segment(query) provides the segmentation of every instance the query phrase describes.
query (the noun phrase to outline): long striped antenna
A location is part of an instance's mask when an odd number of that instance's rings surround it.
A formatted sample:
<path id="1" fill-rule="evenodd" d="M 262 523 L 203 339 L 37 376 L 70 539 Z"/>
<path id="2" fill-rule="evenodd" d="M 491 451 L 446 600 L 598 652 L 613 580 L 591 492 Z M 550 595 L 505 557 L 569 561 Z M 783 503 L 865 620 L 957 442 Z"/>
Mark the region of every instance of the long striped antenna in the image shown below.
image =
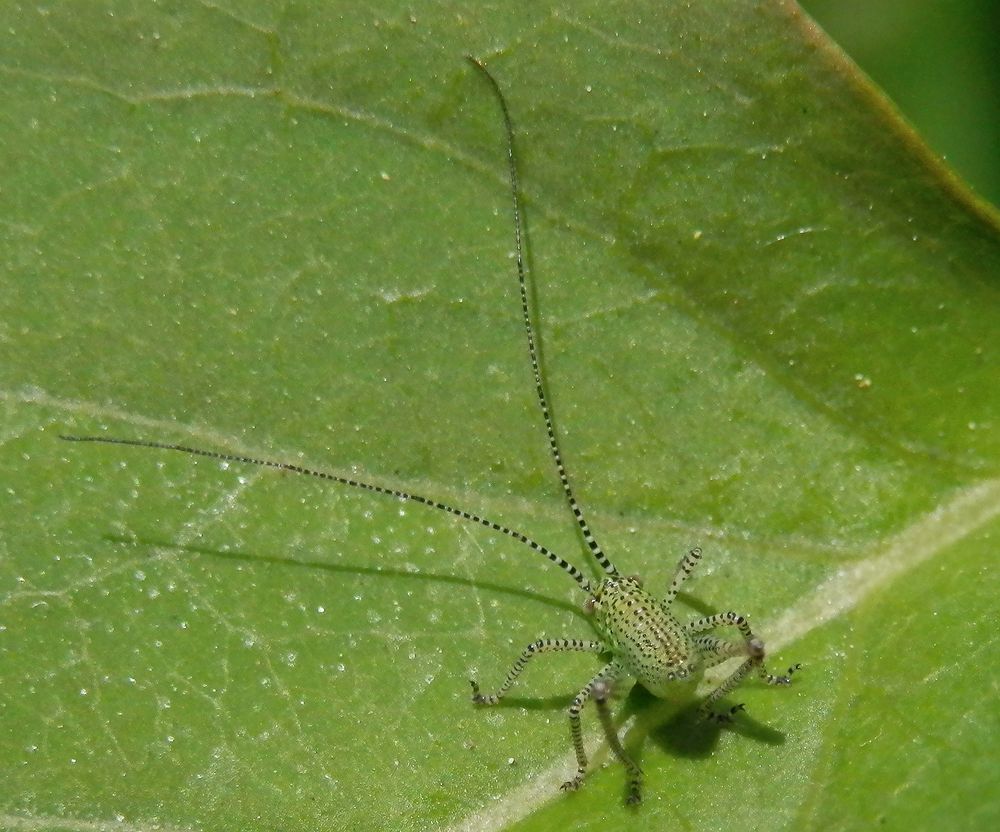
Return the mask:
<path id="1" fill-rule="evenodd" d="M 515 253 L 523 320 L 537 397 L 545 425 L 550 449 L 564 493 L 587 546 L 598 563 L 608 575 L 618 575 L 618 570 L 606 555 L 591 531 L 583 512 L 575 497 L 560 451 L 542 379 L 534 330 L 531 319 L 523 247 L 523 229 L 519 182 L 514 147 L 514 130 L 508 106 L 499 84 L 482 62 L 471 56 L 466 59 L 485 76 L 497 98 L 502 112 L 506 134 L 509 177 L 515 238 Z"/>
<path id="2" fill-rule="evenodd" d="M 479 515 L 424 496 L 294 464 L 152 440 L 94 436 L 78 436 L 62 435 L 61 439 L 74 442 L 89 442 L 167 450 L 229 462 L 266 467 L 309 476 L 427 506 L 479 524 L 516 540 L 541 554 L 573 578 L 583 591 L 591 593 L 591 584 L 580 570 L 552 551 L 524 534 Z M 619 574 L 595 539 L 576 500 L 561 456 L 542 380 L 528 297 L 519 188 L 514 149 L 514 133 L 507 104 L 496 81 L 483 64 L 471 56 L 467 59 L 486 77 L 497 97 L 503 116 L 506 134 L 515 237 L 516 260 L 523 319 L 538 401 L 544 419 L 549 445 L 565 495 L 586 543 L 594 557 L 607 574 Z"/>
<path id="3" fill-rule="evenodd" d="M 558 555 L 521 532 L 502 525 L 479 515 L 421 495 L 382 486 L 294 464 L 241 455 L 196 448 L 184 445 L 155 441 L 109 437 L 60 435 L 60 439 L 72 442 L 87 442 L 140 447 L 174 451 L 222 461 L 265 467 L 313 477 L 427 506 L 479 524 L 521 542 L 547 558 L 572 577 L 586 593 L 592 592 L 589 582 L 578 569 Z"/>

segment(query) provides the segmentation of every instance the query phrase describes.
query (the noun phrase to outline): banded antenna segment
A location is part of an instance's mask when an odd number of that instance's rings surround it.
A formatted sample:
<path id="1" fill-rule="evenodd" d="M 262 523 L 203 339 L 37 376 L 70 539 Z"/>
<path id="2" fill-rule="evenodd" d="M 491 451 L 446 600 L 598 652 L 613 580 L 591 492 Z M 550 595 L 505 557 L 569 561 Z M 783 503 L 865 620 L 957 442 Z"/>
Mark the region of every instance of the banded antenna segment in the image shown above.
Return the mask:
<path id="1" fill-rule="evenodd" d="M 60 435 L 60 439 L 72 442 L 88 442 L 149 448 L 174 451 L 221 461 L 266 467 L 312 477 L 427 506 L 479 524 L 518 541 L 546 557 L 573 578 L 585 592 L 590 593 L 591 589 L 589 582 L 579 570 L 557 554 L 520 532 L 476 514 L 424 496 L 290 463 L 197 448 L 185 445 L 146 440 L 109 437 Z"/>
<path id="2" fill-rule="evenodd" d="M 514 130 L 508 106 L 498 83 L 483 63 L 471 56 L 466 56 L 468 61 L 480 71 L 488 81 L 499 103 L 502 112 L 506 135 L 508 167 L 515 238 L 515 253 L 523 320 L 537 397 L 544 422 L 550 450 L 565 496 L 586 544 L 594 558 L 606 573 L 613 576 L 618 575 L 618 570 L 603 551 L 591 530 L 582 509 L 576 500 L 558 443 L 542 378 L 528 295 L 526 275 L 527 271 L 523 249 L 523 228 L 519 181 L 514 148 Z"/>

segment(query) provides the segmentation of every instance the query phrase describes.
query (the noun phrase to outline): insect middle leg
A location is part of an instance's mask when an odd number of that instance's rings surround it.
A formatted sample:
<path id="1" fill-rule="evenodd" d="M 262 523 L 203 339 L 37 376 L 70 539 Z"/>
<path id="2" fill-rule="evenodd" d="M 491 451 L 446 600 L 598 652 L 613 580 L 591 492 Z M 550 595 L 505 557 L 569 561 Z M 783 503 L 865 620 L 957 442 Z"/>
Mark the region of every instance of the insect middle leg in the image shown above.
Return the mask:
<path id="1" fill-rule="evenodd" d="M 696 643 L 702 654 L 706 668 L 732 657 L 747 656 L 746 660 L 715 689 L 706 698 L 698 710 L 706 719 L 723 723 L 731 721 L 732 715 L 744 708 L 742 704 L 732 707 L 728 714 L 717 714 L 712 709 L 712 705 L 737 687 L 753 669 L 770 685 L 790 685 L 791 675 L 801 666 L 797 664 L 788 669 L 787 675 L 777 676 L 770 674 L 764 665 L 765 650 L 763 641 L 753 634 L 746 617 L 732 612 L 724 612 L 688 623 L 687 630 L 693 634 L 724 626 L 736 627 L 743 637 L 743 643 L 733 642 L 708 636 L 697 639 Z"/>
<path id="2" fill-rule="evenodd" d="M 542 638 L 528 645 L 511 667 L 504 682 L 493 694 L 482 694 L 476 680 L 469 680 L 473 690 L 473 702 L 485 705 L 495 705 L 504 697 L 533 657 L 542 653 L 575 651 L 599 654 L 608 652 L 609 648 L 603 642 L 573 639 L 552 639 Z"/>

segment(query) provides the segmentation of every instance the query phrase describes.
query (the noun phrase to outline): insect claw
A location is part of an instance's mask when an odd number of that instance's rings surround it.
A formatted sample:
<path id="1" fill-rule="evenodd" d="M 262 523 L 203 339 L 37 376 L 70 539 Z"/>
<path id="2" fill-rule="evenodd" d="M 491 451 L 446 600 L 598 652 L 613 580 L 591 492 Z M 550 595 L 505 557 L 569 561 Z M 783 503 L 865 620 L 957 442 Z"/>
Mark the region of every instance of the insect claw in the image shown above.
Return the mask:
<path id="1" fill-rule="evenodd" d="M 784 676 L 776 677 L 774 681 L 769 683 L 777 685 L 787 686 L 792 683 L 791 677 L 797 670 L 801 669 L 801 664 L 797 663 L 789 667 Z"/>

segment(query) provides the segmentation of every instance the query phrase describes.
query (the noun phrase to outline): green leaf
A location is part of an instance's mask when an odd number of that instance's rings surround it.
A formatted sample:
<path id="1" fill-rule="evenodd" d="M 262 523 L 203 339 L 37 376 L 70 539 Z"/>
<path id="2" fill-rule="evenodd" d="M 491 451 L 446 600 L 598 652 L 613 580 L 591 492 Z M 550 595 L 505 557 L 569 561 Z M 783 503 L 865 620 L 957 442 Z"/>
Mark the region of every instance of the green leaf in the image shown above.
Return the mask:
<path id="1" fill-rule="evenodd" d="M 3 291 L 0 295 L 3 507 L 0 528 L 0 825 L 10 828 L 399 829 L 601 828 L 776 829 L 995 828 L 1000 816 L 992 764 L 999 722 L 985 668 L 996 649 L 994 544 L 1000 510 L 997 361 L 999 233 L 994 209 L 974 201 L 834 48 L 788 3 L 656 3 L 355 8 L 351 5 L 124 4 L 2 10 Z M 735 695 L 748 706 L 732 731 L 711 729 L 635 690 L 619 709 L 627 743 L 646 771 L 645 805 L 626 811 L 620 766 L 597 767 L 576 795 L 557 791 L 573 767 L 564 707 L 597 668 L 592 656 L 558 656 L 528 669 L 508 707 L 474 709 L 466 679 L 497 685 L 524 644 L 541 635 L 590 637 L 576 586 L 525 546 L 431 510 L 300 477 L 149 450 L 59 443 L 60 432 L 153 438 L 298 462 L 442 499 L 522 530 L 582 566 L 587 561 L 548 458 L 520 329 L 501 126 L 496 101 L 462 55 L 482 56 L 505 89 L 515 119 L 546 376 L 570 473 L 599 538 L 619 567 L 663 588 L 685 548 L 702 545 L 705 567 L 690 586 L 690 608 L 747 612 L 770 645 L 772 666 L 805 665 L 789 691 L 748 683 Z M 586 711 L 587 745 L 600 745 L 594 713 Z"/>

